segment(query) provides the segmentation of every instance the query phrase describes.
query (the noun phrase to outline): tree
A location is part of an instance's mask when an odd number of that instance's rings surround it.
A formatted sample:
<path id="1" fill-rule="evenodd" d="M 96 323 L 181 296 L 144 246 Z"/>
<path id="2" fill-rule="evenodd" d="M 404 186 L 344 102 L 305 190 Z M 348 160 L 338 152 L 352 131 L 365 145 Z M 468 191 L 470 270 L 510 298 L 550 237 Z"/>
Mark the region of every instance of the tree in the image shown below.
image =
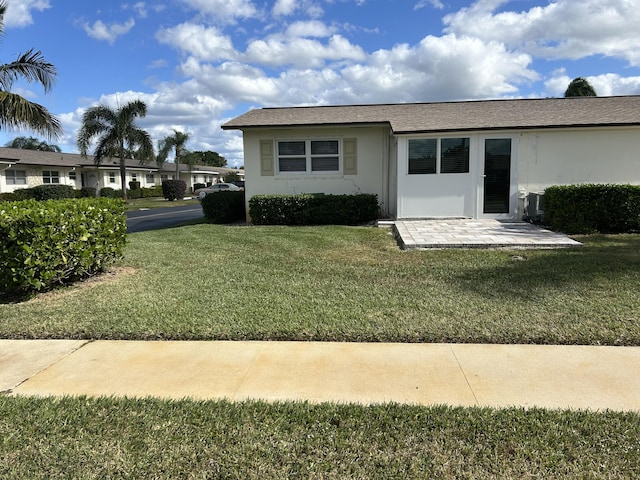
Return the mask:
<path id="1" fill-rule="evenodd" d="M 240 177 L 238 173 L 234 171 L 230 171 L 232 172 L 227 172 L 223 177 L 224 182 L 227 183 L 232 183 L 240 180 Z"/>
<path id="2" fill-rule="evenodd" d="M 227 160 L 216 152 L 212 151 L 197 151 L 193 152 L 189 152 L 182 157 L 193 164 L 197 164 L 208 165 L 216 167 L 225 167 L 227 164 Z"/>
<path id="3" fill-rule="evenodd" d="M 21 136 L 15 138 L 11 141 L 6 143 L 5 147 L 20 149 L 33 150 L 51 152 L 56 152 L 60 153 L 61 151 L 60 147 L 54 144 L 50 144 L 45 141 L 43 141 L 31 136 L 29 137 Z"/>
<path id="4" fill-rule="evenodd" d="M 17 94 L 9 92 L 15 80 L 22 79 L 30 83 L 38 83 L 42 85 L 46 94 L 51 90 L 57 74 L 55 66 L 45 60 L 40 51 L 31 49 L 24 53 L 18 55 L 17 59 L 10 63 L 0 65 L 0 128 L 14 129 L 19 128 L 26 128 L 51 138 L 55 138 L 62 134 L 62 128 L 58 119 L 50 114 L 46 108 L 36 103 L 29 101 Z M 7 7 L 7 2 L 0 1 L 0 37 L 4 36 L 4 17 Z"/>
<path id="5" fill-rule="evenodd" d="M 597 96 L 595 90 L 586 79 L 581 77 L 578 77 L 571 81 L 565 92 L 564 97 L 593 97 Z"/>
<path id="6" fill-rule="evenodd" d="M 187 152 L 184 146 L 190 137 L 188 133 L 181 132 L 174 129 L 174 134 L 166 137 L 159 141 L 158 163 L 162 164 L 166 159 L 171 150 L 175 150 L 176 179 L 179 179 L 179 163 L 181 155 Z"/>
<path id="7" fill-rule="evenodd" d="M 147 105 L 140 100 L 134 100 L 115 110 L 107 106 L 100 105 L 89 108 L 83 115 L 81 128 L 78 133 L 77 144 L 81 155 L 85 157 L 92 141 L 98 140 L 94 151 L 95 164 L 99 165 L 104 158 L 118 157 L 123 198 L 127 199 L 126 186 L 126 163 L 127 153 L 136 152 L 141 164 L 154 159 L 153 143 L 150 136 L 147 132 L 136 125 L 135 120 L 138 117 L 142 118 L 146 116 Z"/>

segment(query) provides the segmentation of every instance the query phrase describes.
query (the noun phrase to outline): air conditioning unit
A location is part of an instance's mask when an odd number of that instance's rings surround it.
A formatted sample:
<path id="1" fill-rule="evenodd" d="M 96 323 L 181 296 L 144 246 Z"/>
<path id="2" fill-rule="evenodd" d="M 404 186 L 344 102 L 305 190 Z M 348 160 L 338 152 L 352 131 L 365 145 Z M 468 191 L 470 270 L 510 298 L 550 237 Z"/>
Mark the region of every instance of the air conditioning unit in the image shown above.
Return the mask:
<path id="1" fill-rule="evenodd" d="M 532 192 L 527 195 L 527 202 L 526 213 L 530 220 L 535 221 L 539 221 L 544 213 L 542 206 L 542 200 L 544 193 L 542 192 Z"/>

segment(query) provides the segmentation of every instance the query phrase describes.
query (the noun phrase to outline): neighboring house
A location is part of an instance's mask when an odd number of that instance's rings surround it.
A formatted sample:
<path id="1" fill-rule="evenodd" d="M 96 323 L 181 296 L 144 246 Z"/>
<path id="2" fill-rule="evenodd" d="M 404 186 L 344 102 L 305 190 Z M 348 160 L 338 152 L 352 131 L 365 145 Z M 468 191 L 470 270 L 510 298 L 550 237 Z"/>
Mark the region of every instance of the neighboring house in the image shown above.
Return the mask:
<path id="1" fill-rule="evenodd" d="M 106 159 L 97 167 L 92 156 L 83 157 L 79 154 L 74 154 L 7 148 L 0 148 L 0 193 L 45 184 L 58 184 L 69 185 L 75 188 L 88 187 L 121 189 L 118 158 Z M 165 163 L 161 169 L 154 163 L 144 165 L 136 160 L 126 160 L 127 186 L 130 181 L 139 181 L 142 188 L 161 184 L 162 180 L 175 179 L 175 164 Z M 200 165 L 192 167 L 180 164 L 180 178 L 186 182 L 188 191 L 192 191 L 194 184 L 201 183 L 208 184 L 215 183 L 231 170 L 243 176 L 245 172 L 241 170 Z"/>
<path id="2" fill-rule="evenodd" d="M 227 122 L 222 129 L 243 131 L 245 171 L 249 181 L 245 189 L 247 202 L 256 194 L 277 194 L 321 193 L 334 194 L 371 193 L 377 195 L 384 214 L 399 219 L 444 217 L 501 218 L 517 219 L 523 217 L 528 200 L 551 185 L 590 183 L 623 183 L 640 184 L 640 96 L 589 97 L 376 105 L 277 108 L 256 109 Z"/>

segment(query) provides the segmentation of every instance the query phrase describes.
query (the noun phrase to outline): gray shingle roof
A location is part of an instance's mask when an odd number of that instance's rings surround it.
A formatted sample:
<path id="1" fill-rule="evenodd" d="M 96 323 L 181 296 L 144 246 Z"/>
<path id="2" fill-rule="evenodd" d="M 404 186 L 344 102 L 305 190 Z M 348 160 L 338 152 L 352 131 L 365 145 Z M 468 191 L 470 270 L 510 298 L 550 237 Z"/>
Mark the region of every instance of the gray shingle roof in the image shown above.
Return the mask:
<path id="1" fill-rule="evenodd" d="M 89 155 L 85 158 L 78 154 L 50 152 L 46 152 L 31 150 L 0 147 L 0 161 L 5 162 L 14 162 L 19 165 L 32 165 L 56 167 L 90 167 L 94 166 L 94 157 Z M 142 165 L 138 160 L 127 159 L 125 162 L 126 167 L 130 169 L 141 169 L 166 172 L 171 173 L 175 173 L 175 164 L 165 162 L 162 169 L 158 169 L 157 163 L 153 162 Z M 230 171 L 239 171 L 236 169 L 219 167 L 215 167 L 207 165 L 195 165 L 191 170 L 187 164 L 180 164 L 179 168 L 181 172 L 216 173 L 224 174 Z M 101 166 L 119 168 L 119 159 L 115 158 L 110 160 L 106 159 L 102 161 Z"/>
<path id="2" fill-rule="evenodd" d="M 501 100 L 429 103 L 362 105 L 275 108 L 255 109 L 237 117 L 222 125 L 223 129 L 243 130 L 250 128 L 309 126 L 336 126 L 378 124 L 389 125 L 395 134 L 425 132 L 551 128 L 597 126 L 640 125 L 640 96 L 622 96 L 618 97 L 589 97 Z"/>

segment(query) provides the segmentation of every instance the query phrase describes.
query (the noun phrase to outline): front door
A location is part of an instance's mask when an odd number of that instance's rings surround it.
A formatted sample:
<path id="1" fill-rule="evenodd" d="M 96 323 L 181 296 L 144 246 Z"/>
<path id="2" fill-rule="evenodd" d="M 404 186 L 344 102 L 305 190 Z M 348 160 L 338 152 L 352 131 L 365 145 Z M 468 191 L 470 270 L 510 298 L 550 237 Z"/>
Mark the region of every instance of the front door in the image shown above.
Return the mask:
<path id="1" fill-rule="evenodd" d="M 507 215 L 511 213 L 511 201 L 513 197 L 512 178 L 512 138 L 486 138 L 484 141 L 484 165 L 481 200 L 481 215 L 496 216 Z"/>

